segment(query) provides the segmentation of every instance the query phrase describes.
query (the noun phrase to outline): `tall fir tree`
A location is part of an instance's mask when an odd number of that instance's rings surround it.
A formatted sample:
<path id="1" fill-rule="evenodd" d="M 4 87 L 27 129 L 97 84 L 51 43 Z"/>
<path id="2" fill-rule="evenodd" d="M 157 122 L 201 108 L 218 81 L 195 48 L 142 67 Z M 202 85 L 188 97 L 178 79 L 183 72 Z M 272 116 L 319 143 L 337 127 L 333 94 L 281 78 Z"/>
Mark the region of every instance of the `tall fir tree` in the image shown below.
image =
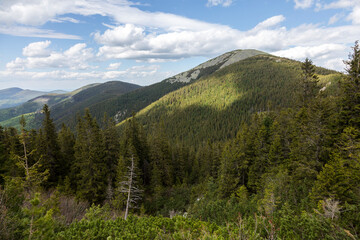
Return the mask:
<path id="1" fill-rule="evenodd" d="M 301 106 L 307 106 L 312 99 L 317 95 L 320 89 L 318 85 L 319 79 L 317 75 L 315 73 L 315 67 L 310 59 L 306 58 L 301 67 L 302 71 L 301 86 L 301 91 L 300 98 Z"/>
<path id="2" fill-rule="evenodd" d="M 58 139 L 60 150 L 62 157 L 63 160 L 61 165 L 61 169 L 63 180 L 66 178 L 70 179 L 74 179 L 74 176 L 70 175 L 72 166 L 75 162 L 75 155 L 74 157 L 75 152 L 74 148 L 75 142 L 75 137 L 72 131 L 64 124 L 62 124 L 61 130 L 60 130 L 58 135 Z"/>
<path id="3" fill-rule="evenodd" d="M 341 129 L 343 129 L 347 126 L 351 126 L 354 127 L 359 128 L 360 124 L 360 49 L 358 41 L 356 41 L 354 46 L 353 51 L 350 55 L 348 60 L 344 62 L 347 66 L 346 70 L 347 74 L 342 83 L 343 95 L 341 101 L 340 124 Z"/>
<path id="4" fill-rule="evenodd" d="M 83 119 L 79 118 L 77 126 L 77 136 L 75 144 L 75 162 L 72 169 L 75 176 L 77 195 L 80 199 L 83 199 L 93 203 L 100 203 L 105 200 L 106 196 L 107 177 L 106 176 L 105 147 L 100 129 L 95 119 L 90 115 L 89 109 L 86 109 Z"/>
<path id="5" fill-rule="evenodd" d="M 119 133 L 114 121 L 105 114 L 103 121 L 103 128 L 102 132 L 105 150 L 105 158 L 107 177 L 108 182 L 107 193 L 107 199 L 111 200 L 113 193 L 113 189 L 115 185 L 116 172 L 116 168 L 119 157 L 120 148 L 120 144 Z"/>
<path id="6" fill-rule="evenodd" d="M 127 120 L 124 132 L 123 132 L 120 143 L 120 156 L 127 158 L 131 157 L 133 155 L 135 159 L 138 159 L 138 167 L 141 171 L 140 175 L 139 175 L 142 181 L 142 184 L 146 185 L 150 185 L 150 179 L 151 175 L 150 170 L 149 151 L 144 133 L 141 127 L 136 119 L 134 115 L 131 119 Z"/>
<path id="7" fill-rule="evenodd" d="M 62 157 L 59 146 L 57 133 L 53 120 L 50 116 L 50 111 L 49 107 L 45 104 L 42 110 L 44 115 L 44 119 L 42 123 L 42 135 L 40 141 L 41 141 L 39 149 L 39 154 L 41 155 L 42 163 L 43 168 L 49 170 L 49 177 L 47 183 L 46 182 L 47 187 L 53 187 L 57 185 L 59 178 L 66 174 L 62 170 Z"/>

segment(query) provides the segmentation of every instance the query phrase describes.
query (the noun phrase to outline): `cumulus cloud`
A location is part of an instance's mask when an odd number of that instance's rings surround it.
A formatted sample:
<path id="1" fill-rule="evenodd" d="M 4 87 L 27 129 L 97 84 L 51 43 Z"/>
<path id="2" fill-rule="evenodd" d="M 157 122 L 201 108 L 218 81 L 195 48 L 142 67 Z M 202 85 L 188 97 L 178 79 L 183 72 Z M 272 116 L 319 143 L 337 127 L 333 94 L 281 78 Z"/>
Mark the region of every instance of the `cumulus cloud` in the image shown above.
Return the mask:
<path id="1" fill-rule="evenodd" d="M 221 5 L 221 6 L 226 7 L 230 6 L 232 4 L 232 0 L 208 0 L 207 5 L 209 7 Z"/>
<path id="2" fill-rule="evenodd" d="M 149 28 L 140 27 L 135 25 L 123 25 L 116 27 L 112 27 L 102 33 L 99 32 L 94 35 L 95 40 L 103 45 L 98 50 L 97 56 L 104 59 L 135 59 L 139 61 L 145 61 L 152 62 L 165 60 L 178 59 L 195 56 L 212 56 L 226 52 L 235 49 L 258 49 L 269 52 L 277 52 L 281 50 L 288 50 L 290 51 L 301 50 L 301 53 L 309 53 L 308 58 L 313 50 L 318 54 L 317 50 L 322 49 L 322 51 L 335 51 L 338 59 L 341 56 L 346 57 L 347 51 L 340 53 L 339 49 L 329 48 L 334 44 L 344 50 L 348 48 L 360 34 L 360 28 L 355 25 L 350 25 L 334 27 L 325 27 L 313 24 L 307 24 L 288 29 L 281 24 L 287 19 L 282 15 L 277 15 L 264 20 L 248 31 L 241 31 L 225 26 L 219 27 L 213 26 L 200 30 L 183 30 L 159 32 L 153 31 Z M 315 58 L 321 60 L 320 56 L 316 54 Z M 295 46 L 301 47 L 297 49 L 293 49 Z"/>
<path id="3" fill-rule="evenodd" d="M 344 54 L 348 48 L 346 45 L 340 44 L 320 44 L 322 45 L 310 46 L 300 46 L 289 48 L 285 50 L 276 51 L 271 53 L 278 56 L 279 56 L 302 61 L 306 58 L 311 58 L 317 64 L 330 69 L 336 69 L 340 71 L 344 69 L 343 58 L 337 57 Z"/>
<path id="4" fill-rule="evenodd" d="M 48 57 L 50 53 L 50 51 L 48 48 L 48 47 L 51 43 L 51 41 L 46 40 L 48 41 L 37 42 L 31 43 L 27 46 L 23 48 L 22 54 L 27 57 Z"/>
<path id="5" fill-rule="evenodd" d="M 123 26 L 114 27 L 116 28 L 106 30 L 102 35 L 98 32 L 94 34 L 94 37 L 97 42 L 105 45 L 116 46 L 126 46 L 130 45 L 134 42 L 141 41 L 144 37 L 144 29 L 140 27 L 137 27 L 132 24 L 127 24 Z"/>
<path id="6" fill-rule="evenodd" d="M 44 42 L 38 42 L 32 43 L 27 46 L 23 49 L 23 55 L 27 58 L 18 58 L 6 64 L 6 68 L 9 70 L 41 69 L 52 68 L 58 68 L 81 69 L 90 69 L 89 61 L 93 59 L 94 56 L 92 48 L 87 48 L 85 43 L 76 44 L 63 52 L 51 52 L 47 49 L 51 42 L 49 41 Z"/>

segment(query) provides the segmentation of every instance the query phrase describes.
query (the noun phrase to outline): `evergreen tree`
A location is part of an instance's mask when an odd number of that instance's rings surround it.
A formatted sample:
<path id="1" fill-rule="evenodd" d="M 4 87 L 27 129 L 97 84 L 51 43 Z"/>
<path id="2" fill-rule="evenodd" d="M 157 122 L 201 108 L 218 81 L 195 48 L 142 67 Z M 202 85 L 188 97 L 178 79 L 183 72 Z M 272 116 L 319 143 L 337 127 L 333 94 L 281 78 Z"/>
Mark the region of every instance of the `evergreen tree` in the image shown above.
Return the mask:
<path id="1" fill-rule="evenodd" d="M 75 144 L 75 162 L 73 166 L 73 173 L 74 171 L 77 187 L 77 196 L 82 199 L 95 203 L 100 203 L 105 199 L 107 182 L 105 156 L 105 148 L 100 129 L 95 119 L 93 119 L 88 109 L 86 109 L 83 119 L 79 118 L 77 126 L 77 136 Z"/>
<path id="2" fill-rule="evenodd" d="M 65 175 L 65 172 L 61 171 L 62 166 L 62 158 L 58 141 L 58 138 L 54 123 L 50 116 L 50 112 L 49 107 L 45 104 L 43 108 L 44 119 L 42 125 L 42 137 L 40 141 L 42 146 L 39 149 L 42 161 L 43 168 L 49 170 L 49 178 L 47 183 L 48 187 L 57 185 L 59 178 Z"/>
<path id="3" fill-rule="evenodd" d="M 6 150 L 5 141 L 5 134 L 4 130 L 0 125 L 0 184 L 1 186 L 4 182 L 4 177 L 3 179 L 5 172 L 6 174 L 6 169 L 5 165 L 8 157 L 8 154 Z"/>
<path id="4" fill-rule="evenodd" d="M 172 160 L 172 155 L 171 151 L 170 146 L 163 132 L 159 129 L 158 133 L 150 142 L 150 147 L 151 145 L 150 152 L 151 164 L 152 168 L 156 173 L 153 172 L 152 175 L 160 175 L 160 185 L 170 187 L 174 182 L 174 168 Z"/>
<path id="5" fill-rule="evenodd" d="M 359 128 L 360 124 L 360 48 L 357 40 L 353 48 L 353 52 L 350 56 L 348 61 L 345 61 L 347 74 L 342 83 L 343 95 L 341 101 L 340 124 L 340 128 L 343 129 L 348 126 Z"/>
<path id="6" fill-rule="evenodd" d="M 138 159 L 138 167 L 140 171 L 139 175 L 142 180 L 142 184 L 146 185 L 150 184 L 150 170 L 149 153 L 147 144 L 145 136 L 142 129 L 134 116 L 131 119 L 127 120 L 125 128 L 120 144 L 120 155 L 125 158 L 129 158 L 133 155 L 135 159 Z"/>
<path id="7" fill-rule="evenodd" d="M 62 124 L 62 127 L 58 135 L 58 139 L 60 150 L 62 157 L 63 160 L 61 166 L 61 172 L 64 173 L 62 176 L 65 180 L 66 176 L 67 176 L 73 179 L 73 176 L 70 176 L 70 171 L 75 161 L 74 150 L 75 141 L 75 137 L 72 131 L 64 124 Z"/>
<path id="8" fill-rule="evenodd" d="M 318 85 L 319 79 L 317 75 L 315 73 L 315 67 L 310 59 L 306 58 L 301 67 L 302 71 L 301 90 L 300 100 L 301 102 L 301 106 L 307 106 L 312 99 L 317 95 L 320 89 Z"/>
<path id="9" fill-rule="evenodd" d="M 117 162 L 119 158 L 119 149 L 120 147 L 119 134 L 114 121 L 112 119 L 108 118 L 106 114 L 104 115 L 103 124 L 104 128 L 103 128 L 102 132 L 105 149 L 105 158 L 104 160 L 106 164 L 107 179 L 108 183 L 107 196 L 108 199 L 111 199 L 113 194 L 114 183 L 116 176 L 116 170 Z"/>

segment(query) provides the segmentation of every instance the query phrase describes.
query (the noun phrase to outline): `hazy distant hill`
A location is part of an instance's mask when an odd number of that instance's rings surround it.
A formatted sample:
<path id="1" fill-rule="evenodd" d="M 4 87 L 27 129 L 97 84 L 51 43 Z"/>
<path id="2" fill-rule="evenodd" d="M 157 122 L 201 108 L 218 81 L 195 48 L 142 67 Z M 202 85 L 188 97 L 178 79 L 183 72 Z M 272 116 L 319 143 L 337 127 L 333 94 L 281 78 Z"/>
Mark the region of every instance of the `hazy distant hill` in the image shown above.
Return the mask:
<path id="1" fill-rule="evenodd" d="M 20 88 L 10 88 L 6 89 L 0 90 L 0 109 L 12 107 L 19 105 L 31 99 L 41 95 L 47 94 L 47 92 L 29 90 L 25 90 Z"/>
<path id="2" fill-rule="evenodd" d="M 63 94 L 49 94 L 38 96 L 19 106 L 0 110 L 0 125 L 5 126 L 17 126 L 19 117 L 25 113 L 30 127 L 37 127 L 41 125 L 42 117 L 39 112 L 45 104 L 50 105 L 52 116 L 60 126 L 61 121 L 62 118 L 68 115 L 75 116 L 78 111 L 81 111 L 92 104 L 114 97 L 139 88 L 139 85 L 131 84 L 118 81 L 112 81 L 101 84 L 97 83 L 88 85 L 71 92 Z"/>

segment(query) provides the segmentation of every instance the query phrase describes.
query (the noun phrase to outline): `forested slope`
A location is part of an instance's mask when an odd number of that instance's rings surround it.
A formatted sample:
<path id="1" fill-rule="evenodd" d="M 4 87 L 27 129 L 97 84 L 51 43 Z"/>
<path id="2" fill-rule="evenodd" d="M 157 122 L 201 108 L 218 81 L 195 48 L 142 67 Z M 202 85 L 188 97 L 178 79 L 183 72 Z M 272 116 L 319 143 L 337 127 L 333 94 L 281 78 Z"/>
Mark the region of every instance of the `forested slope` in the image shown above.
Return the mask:
<path id="1" fill-rule="evenodd" d="M 295 106 L 298 94 L 301 90 L 301 63 L 291 60 L 268 55 L 258 55 L 230 65 L 198 81 L 166 95 L 139 112 L 137 116 L 140 122 L 149 133 L 154 133 L 161 123 L 168 137 L 174 142 L 185 142 L 190 145 L 198 144 L 203 142 L 224 140 L 235 136 L 240 127 L 239 123 L 248 119 L 254 113 L 278 110 Z M 319 86 L 327 86 L 326 91 L 331 91 L 331 88 L 335 88 L 341 78 L 341 74 L 321 68 L 315 68 L 321 79 Z"/>

